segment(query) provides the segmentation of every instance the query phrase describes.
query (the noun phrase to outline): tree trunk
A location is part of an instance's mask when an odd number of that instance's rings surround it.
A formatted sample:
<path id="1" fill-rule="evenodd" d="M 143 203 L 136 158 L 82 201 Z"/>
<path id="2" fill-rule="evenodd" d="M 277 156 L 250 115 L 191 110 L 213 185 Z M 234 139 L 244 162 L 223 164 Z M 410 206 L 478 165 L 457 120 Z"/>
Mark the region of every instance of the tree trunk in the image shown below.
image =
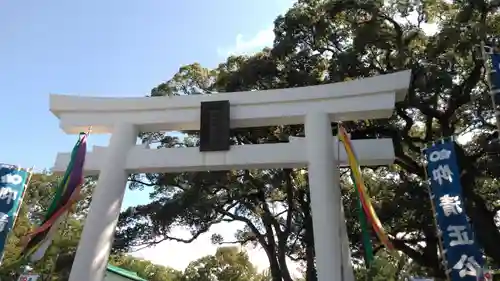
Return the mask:
<path id="1" fill-rule="evenodd" d="M 315 250 L 313 226 L 311 214 L 310 209 L 310 193 L 305 191 L 304 201 L 301 202 L 301 206 L 304 216 L 305 231 L 304 238 L 304 242 L 306 249 L 306 281 L 317 281 L 317 275 L 315 265 Z"/>

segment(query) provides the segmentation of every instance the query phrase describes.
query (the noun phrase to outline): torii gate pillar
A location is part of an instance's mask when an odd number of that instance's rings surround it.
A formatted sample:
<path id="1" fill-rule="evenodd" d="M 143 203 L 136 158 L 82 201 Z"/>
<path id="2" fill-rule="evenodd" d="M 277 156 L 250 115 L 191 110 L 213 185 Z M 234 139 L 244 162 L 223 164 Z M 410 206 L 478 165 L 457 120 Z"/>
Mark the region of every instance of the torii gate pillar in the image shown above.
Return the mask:
<path id="1" fill-rule="evenodd" d="M 333 141 L 331 123 L 328 113 L 316 112 L 305 115 L 305 127 L 308 167 L 308 173 L 310 189 L 312 218 L 314 231 L 314 235 L 318 280 L 344 280 L 342 277 L 342 254 L 343 246 L 339 229 L 341 224 L 341 208 L 339 208 L 341 203 L 339 171 L 338 162 L 335 149 L 332 145 Z"/>
<path id="2" fill-rule="evenodd" d="M 131 149 L 136 143 L 138 133 L 136 128 L 133 124 L 127 123 L 118 123 L 112 129 L 112 133 L 104 162 L 95 189 L 92 196 L 92 200 L 75 257 L 69 279 L 74 281 L 93 280 L 99 281 L 103 280 L 111 249 L 125 191 L 124 186 L 126 186 L 129 173 L 126 170 L 126 162 L 127 154 L 123 152 Z"/>

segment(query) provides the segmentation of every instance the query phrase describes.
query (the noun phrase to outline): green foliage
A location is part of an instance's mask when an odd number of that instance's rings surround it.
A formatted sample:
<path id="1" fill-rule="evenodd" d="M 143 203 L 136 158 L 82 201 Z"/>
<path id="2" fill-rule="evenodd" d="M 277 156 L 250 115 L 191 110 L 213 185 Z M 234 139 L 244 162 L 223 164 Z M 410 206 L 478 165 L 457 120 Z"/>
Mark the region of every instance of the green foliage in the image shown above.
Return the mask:
<path id="1" fill-rule="evenodd" d="M 219 248 L 214 256 L 205 256 L 189 264 L 184 273 L 183 281 L 204 281 L 221 280 L 257 281 L 258 276 L 256 270 L 249 260 L 248 256 L 245 252 L 241 251 L 236 247 L 226 247 L 224 248 Z"/>
<path id="2" fill-rule="evenodd" d="M 181 281 L 182 273 L 173 269 L 166 267 L 154 264 L 148 261 L 140 259 L 127 255 L 119 255 L 110 257 L 110 263 L 117 266 L 136 273 L 141 277 L 149 281 Z"/>
<path id="3" fill-rule="evenodd" d="M 411 276 L 427 276 L 426 272 L 423 268 L 412 262 L 408 261 L 406 255 L 402 254 L 390 255 L 385 251 L 381 251 L 370 268 L 369 269 L 361 268 L 357 268 L 355 271 L 356 280 L 363 281 L 367 280 L 374 281 L 392 281 L 407 280 Z"/>
<path id="4" fill-rule="evenodd" d="M 23 200 L 14 228 L 9 237 L 5 248 L 3 261 L 0 270 L 0 277 L 4 280 L 17 280 L 16 276 L 23 271 L 25 264 L 19 262 L 19 256 L 22 250 L 21 239 L 37 227 L 45 214 L 46 210 L 49 206 L 60 178 L 54 175 L 45 173 L 42 173 L 33 175 Z M 88 179 L 84 185 L 84 199 L 75 206 L 75 213 L 67 219 L 58 234 L 55 238 L 52 245 L 48 250 L 44 259 L 34 265 L 30 265 L 34 271 L 51 280 L 66 280 L 72 263 L 72 258 L 77 246 L 82 228 L 81 217 L 84 214 L 90 200 L 90 191 L 93 186 L 94 182 Z"/>
<path id="5" fill-rule="evenodd" d="M 141 277 L 150 281 L 237 281 L 267 281 L 271 280 L 267 272 L 258 273 L 255 267 L 252 265 L 246 252 L 238 250 L 238 247 L 220 247 L 214 255 L 208 255 L 190 263 L 183 272 L 162 266 L 156 265 L 148 261 L 140 259 L 127 255 L 116 255 L 111 258 L 111 263 L 122 268 L 135 272 Z"/>

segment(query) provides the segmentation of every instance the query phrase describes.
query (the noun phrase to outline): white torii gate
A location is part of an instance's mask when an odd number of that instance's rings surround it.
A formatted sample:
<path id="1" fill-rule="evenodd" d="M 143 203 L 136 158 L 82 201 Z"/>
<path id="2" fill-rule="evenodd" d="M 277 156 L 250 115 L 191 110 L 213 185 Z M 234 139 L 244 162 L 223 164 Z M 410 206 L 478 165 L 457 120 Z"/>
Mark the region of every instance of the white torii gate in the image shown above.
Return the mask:
<path id="1" fill-rule="evenodd" d="M 109 147 L 94 147 L 92 152 L 88 152 L 84 169 L 86 174 L 99 176 L 89 211 L 70 275 L 70 281 L 101 281 L 104 275 L 123 198 L 128 174 L 135 173 L 246 169 L 294 168 L 308 166 L 318 278 L 319 281 L 353 281 L 352 270 L 343 271 L 344 266 L 350 266 L 344 216 L 341 206 L 338 166 L 346 166 L 347 158 L 343 150 L 337 155 L 337 140 L 331 134 L 331 122 L 352 120 L 386 118 L 391 116 L 396 102 L 404 99 L 410 82 L 410 70 L 341 83 L 296 88 L 189 96 L 134 98 L 108 98 L 50 95 L 50 109 L 60 120 L 60 126 L 67 134 L 76 134 L 92 126 L 92 134 L 111 134 Z M 151 149 L 136 144 L 138 132 L 198 130 L 200 125 L 200 102 L 230 100 L 231 128 L 297 124 L 305 124 L 305 138 L 294 138 L 287 143 L 232 146 L 229 151 L 211 152 L 201 152 L 196 148 L 173 148 Z M 375 139 L 371 140 L 354 140 L 353 144 L 362 165 L 387 165 L 394 161 L 392 139 Z M 53 172 L 64 172 L 69 162 L 70 153 L 58 153 Z"/>

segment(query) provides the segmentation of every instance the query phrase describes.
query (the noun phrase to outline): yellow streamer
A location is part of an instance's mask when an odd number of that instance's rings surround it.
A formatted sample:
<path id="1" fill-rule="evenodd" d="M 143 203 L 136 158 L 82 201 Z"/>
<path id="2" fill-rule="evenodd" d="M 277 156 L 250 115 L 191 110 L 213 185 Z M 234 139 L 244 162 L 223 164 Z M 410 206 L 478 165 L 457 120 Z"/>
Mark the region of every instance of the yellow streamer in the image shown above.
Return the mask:
<path id="1" fill-rule="evenodd" d="M 348 157 L 348 161 L 354 178 L 356 187 L 357 187 L 366 213 L 369 220 L 372 224 L 372 226 L 382 244 L 390 251 L 394 250 L 394 247 L 390 241 L 371 203 L 371 201 L 366 191 L 366 189 L 362 175 L 360 166 L 354 151 L 352 145 L 351 141 L 346 131 L 343 127 L 339 125 L 339 129 L 338 136 L 339 140 L 343 143 L 346 153 Z"/>

